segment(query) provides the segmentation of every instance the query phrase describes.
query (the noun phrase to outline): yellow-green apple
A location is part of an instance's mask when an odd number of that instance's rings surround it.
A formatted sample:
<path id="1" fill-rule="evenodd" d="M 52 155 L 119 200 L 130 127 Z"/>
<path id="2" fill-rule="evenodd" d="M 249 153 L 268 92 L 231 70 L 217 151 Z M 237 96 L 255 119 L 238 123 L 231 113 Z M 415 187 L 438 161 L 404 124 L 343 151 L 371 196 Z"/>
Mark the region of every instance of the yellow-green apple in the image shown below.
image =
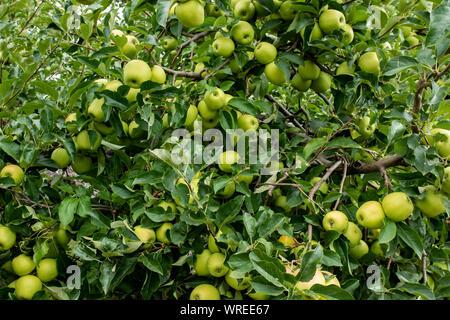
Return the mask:
<path id="1" fill-rule="evenodd" d="M 255 33 L 252 25 L 246 21 L 239 21 L 238 23 L 234 24 L 232 28 L 231 29 L 231 37 L 238 43 L 245 45 L 249 44 L 252 42 Z"/>
<path id="2" fill-rule="evenodd" d="M 86 173 L 90 171 L 92 167 L 92 160 L 90 157 L 80 154 L 76 154 L 78 155 L 75 155 L 74 161 L 71 166 L 74 171 L 78 174 L 82 174 Z"/>
<path id="3" fill-rule="evenodd" d="M 325 230 L 330 231 L 336 231 L 341 234 L 344 233 L 348 226 L 348 222 L 349 222 L 347 217 L 343 212 L 335 210 L 335 211 L 328 212 L 324 217 L 322 223 Z"/>
<path id="4" fill-rule="evenodd" d="M 215 88 L 215 89 L 211 91 L 207 91 L 205 94 L 204 101 L 209 109 L 212 110 L 217 110 L 222 108 L 226 106 L 226 98 L 225 94 L 222 89 L 218 88 Z"/>
<path id="5" fill-rule="evenodd" d="M 230 269 L 229 271 L 226 275 L 225 278 L 226 283 L 232 288 L 238 291 L 244 290 L 250 287 L 250 283 L 251 277 L 250 275 L 240 279 L 240 282 L 239 280 L 231 276 L 232 271 Z"/>
<path id="6" fill-rule="evenodd" d="M 361 119 L 360 119 L 358 127 L 358 131 L 361 135 L 362 137 L 367 138 L 371 137 L 375 131 L 377 126 L 377 123 L 375 122 L 371 124 L 371 120 L 369 116 L 365 116 Z"/>
<path id="7" fill-rule="evenodd" d="M 138 88 L 130 88 L 130 89 L 127 94 L 125 98 L 126 98 L 129 103 L 135 102 L 137 100 L 137 96 L 140 91 L 140 89 Z"/>
<path id="8" fill-rule="evenodd" d="M 170 201 L 171 202 L 166 201 L 162 201 L 156 206 L 163 208 L 166 213 L 170 207 L 171 212 L 175 213 L 177 210 L 175 203 Z"/>
<path id="9" fill-rule="evenodd" d="M 340 64 L 336 70 L 336 75 L 347 74 L 352 75 L 354 74 L 355 66 L 354 64 L 351 68 L 349 67 L 347 62 L 345 60 L 344 62 Z"/>
<path id="10" fill-rule="evenodd" d="M 103 135 L 105 135 L 105 136 L 113 134 L 115 131 L 114 127 L 112 126 L 108 126 L 108 125 L 104 123 L 94 122 L 94 126 L 95 130 L 96 130 Z"/>
<path id="11" fill-rule="evenodd" d="M 370 249 L 369 251 L 377 257 L 384 257 L 384 255 L 385 253 L 378 240 L 376 240 L 371 244 Z"/>
<path id="12" fill-rule="evenodd" d="M 196 259 L 194 265 L 194 271 L 195 269 L 197 275 L 200 276 L 209 276 L 210 274 L 208 268 L 208 261 L 212 253 L 209 249 L 204 249 L 201 253 L 196 255 Z"/>
<path id="13" fill-rule="evenodd" d="M 292 0 L 288 0 L 282 2 L 279 8 L 278 14 L 280 15 L 283 20 L 289 21 L 294 19 L 296 15 L 300 12 L 299 8 L 295 5 L 296 1 Z"/>
<path id="14" fill-rule="evenodd" d="M 376 74 L 374 75 L 379 75 L 380 71 L 380 62 L 376 52 L 367 52 L 365 53 L 359 57 L 358 61 L 358 65 L 362 71 L 369 73 Z"/>
<path id="15" fill-rule="evenodd" d="M 190 105 L 186 113 L 186 118 L 184 124 L 185 127 L 191 127 L 196 119 L 198 114 L 198 110 L 196 106 L 194 105 Z"/>
<path id="16" fill-rule="evenodd" d="M 190 0 L 183 3 L 179 3 L 175 8 L 175 14 L 177 18 L 184 27 L 196 27 L 202 25 L 204 21 L 204 8 L 200 2 L 196 0 Z"/>
<path id="17" fill-rule="evenodd" d="M 268 80 L 273 84 L 277 85 L 281 85 L 285 83 L 286 81 L 286 77 L 282 69 L 275 64 L 275 62 L 271 62 L 271 63 L 266 64 L 264 71 L 265 74 Z"/>
<path id="18" fill-rule="evenodd" d="M 53 237 L 58 244 L 63 247 L 65 247 L 70 240 L 70 238 L 66 230 L 60 226 L 53 234 Z"/>
<path id="19" fill-rule="evenodd" d="M 297 72 L 294 76 L 291 81 L 292 85 L 298 90 L 303 92 L 308 90 L 310 88 L 312 80 L 307 80 L 303 79 L 299 73 Z"/>
<path id="20" fill-rule="evenodd" d="M 315 80 L 319 78 L 320 73 L 320 69 L 314 62 L 309 60 L 305 60 L 303 65 L 299 65 L 298 68 L 297 73 L 300 75 L 303 80 Z"/>
<path id="21" fill-rule="evenodd" d="M 269 298 L 270 296 L 266 294 L 260 293 L 254 292 L 256 293 L 249 293 L 248 296 L 254 300 L 269 300 Z"/>
<path id="22" fill-rule="evenodd" d="M 143 243 L 150 243 L 154 242 L 156 238 L 156 234 L 154 230 L 153 229 L 145 228 L 140 225 L 139 225 L 134 228 L 134 231 L 138 239 Z"/>
<path id="23" fill-rule="evenodd" d="M 35 269 L 35 265 L 32 258 L 24 254 L 20 254 L 19 256 L 15 257 L 12 261 L 12 266 L 13 270 L 18 276 L 22 276 L 26 275 L 30 273 Z"/>
<path id="24" fill-rule="evenodd" d="M 415 205 L 420 209 L 422 213 L 428 217 L 435 217 L 445 212 L 445 205 L 442 199 L 446 199 L 447 197 L 438 191 L 436 187 L 432 185 L 429 185 L 422 188 L 421 193 L 425 192 L 425 197 L 421 200 L 416 198 Z"/>
<path id="25" fill-rule="evenodd" d="M 139 40 L 134 36 L 130 35 L 127 35 L 126 38 L 127 38 L 127 42 L 122 46 L 120 48 L 121 53 L 128 57 L 128 58 L 132 59 L 136 58 L 138 50 L 137 51 L 136 45 L 140 44 L 139 43 Z"/>
<path id="26" fill-rule="evenodd" d="M 214 277 L 222 277 L 226 275 L 229 270 L 229 268 L 224 265 L 226 258 L 224 254 L 218 252 L 216 253 L 212 253 L 208 260 L 207 264 L 210 275 Z"/>
<path id="27" fill-rule="evenodd" d="M 215 17 L 219 17 L 225 14 L 224 13 L 215 3 L 207 3 L 205 7 L 206 12 L 207 16 Z"/>
<path id="28" fill-rule="evenodd" d="M 157 83 L 162 84 L 166 82 L 166 74 L 163 68 L 157 65 L 154 65 L 151 69 L 151 81 Z"/>
<path id="29" fill-rule="evenodd" d="M 77 132 L 77 126 L 73 124 L 69 124 L 77 121 L 77 117 L 76 113 L 70 113 L 66 118 L 65 120 L 66 128 L 70 133 L 74 133 Z"/>
<path id="30" fill-rule="evenodd" d="M 331 86 L 332 82 L 332 76 L 325 72 L 320 71 L 318 79 L 312 80 L 311 86 L 312 87 L 310 88 L 319 93 L 323 93 L 327 91 Z"/>
<path id="31" fill-rule="evenodd" d="M 406 40 L 411 47 L 414 46 L 418 45 L 420 42 L 418 38 L 416 36 L 415 38 L 415 33 L 410 35 L 406 38 Z"/>
<path id="32" fill-rule="evenodd" d="M 312 30 L 311 31 L 309 41 L 319 40 L 322 39 L 323 35 L 320 28 L 318 23 L 316 22 L 315 22 Z M 304 35 L 306 27 L 305 27 L 301 29 L 300 33 L 302 38 L 306 37 Z"/>
<path id="33" fill-rule="evenodd" d="M 342 28 L 344 32 L 343 35 L 343 37 L 349 45 L 353 40 L 354 38 L 354 33 L 352 28 L 351 25 L 347 24 L 345 24 Z"/>
<path id="34" fill-rule="evenodd" d="M 99 148 L 101 144 L 102 138 L 101 134 L 99 132 L 95 130 L 91 130 L 91 132 L 94 131 L 96 135 L 96 139 L 94 143 L 91 143 L 90 136 L 88 130 L 83 130 L 77 135 L 76 139 L 76 143 L 78 150 L 90 151 L 95 152 Z"/>
<path id="35" fill-rule="evenodd" d="M 285 210 L 285 212 L 289 213 L 292 209 L 293 208 L 288 205 L 287 204 L 287 197 L 283 195 L 277 197 L 274 202 L 274 205 L 281 208 Z"/>
<path id="36" fill-rule="evenodd" d="M 58 274 L 57 264 L 57 260 L 52 258 L 45 258 L 40 261 L 36 268 L 38 278 L 43 282 L 48 282 L 53 280 L 57 278 Z"/>
<path id="37" fill-rule="evenodd" d="M 362 232 L 358 226 L 358 225 L 350 221 L 349 220 L 347 228 L 343 234 L 349 241 L 350 243 L 350 247 L 353 247 L 357 245 L 362 238 Z"/>
<path id="38" fill-rule="evenodd" d="M 248 185 L 252 182 L 254 176 L 252 175 L 247 175 L 241 174 L 237 177 L 236 182 L 237 183 L 243 182 Z"/>
<path id="39" fill-rule="evenodd" d="M 125 84 L 132 88 L 139 88 L 143 82 L 151 80 L 152 76 L 152 71 L 149 65 L 145 61 L 141 60 L 130 60 L 125 66 L 123 70 Z M 192 0 L 190 1 L 196 1 Z"/>
<path id="40" fill-rule="evenodd" d="M 254 52 L 254 56 L 257 61 L 263 64 L 267 64 L 273 62 L 275 59 L 277 55 L 277 50 L 275 46 L 270 43 L 266 42 L 259 42 L 257 46 L 255 47 Z"/>
<path id="41" fill-rule="evenodd" d="M 190 295 L 190 300 L 220 300 L 220 293 L 217 288 L 210 284 L 200 284 L 194 288 Z"/>
<path id="42" fill-rule="evenodd" d="M 144 131 L 140 126 L 134 119 L 129 125 L 128 128 L 128 135 L 132 138 L 136 139 L 140 138 L 144 135 Z"/>
<path id="43" fill-rule="evenodd" d="M 336 30 L 341 29 L 343 28 L 346 23 L 346 21 L 345 17 L 343 13 L 337 10 L 333 9 L 330 9 L 325 11 L 320 15 L 319 20 L 319 25 L 321 30 L 325 33 L 331 33 Z"/>
<path id="44" fill-rule="evenodd" d="M 382 205 L 376 201 L 367 201 L 359 207 L 356 213 L 356 217 L 359 224 L 363 226 L 368 228 L 375 229 L 381 228 L 384 224 L 384 220 L 385 216 Z"/>
<path id="45" fill-rule="evenodd" d="M 99 122 L 104 122 L 105 120 L 105 115 L 102 107 L 104 103 L 104 98 L 95 98 L 89 105 L 87 110 L 88 114 L 94 121 Z"/>
<path id="46" fill-rule="evenodd" d="M 252 1 L 250 0 L 241 0 L 235 4 L 233 11 L 234 17 L 238 18 L 241 20 L 247 21 L 253 18 L 253 17 L 255 13 L 255 7 Z"/>
<path id="47" fill-rule="evenodd" d="M 0 172 L 0 178 L 6 178 L 8 177 L 14 180 L 14 183 L 17 185 L 21 184 L 25 176 L 25 174 L 21 167 L 20 167 L 16 165 L 10 164 L 5 166 L 4 166 Z"/>
<path id="48" fill-rule="evenodd" d="M 209 249 L 211 253 L 215 253 L 220 252 L 219 247 L 217 245 L 215 238 L 210 234 L 209 233 L 208 242 L 208 249 Z M 222 230 L 221 232 L 220 229 L 216 235 L 216 239 L 221 233 L 222 235 Z"/>
<path id="49" fill-rule="evenodd" d="M 66 150 L 66 149 L 60 147 L 55 149 L 54 149 L 51 155 L 51 159 L 58 165 L 58 167 L 62 169 L 63 168 L 67 167 L 70 163 L 71 161 L 68 153 Z"/>
<path id="50" fill-rule="evenodd" d="M 447 159 L 450 158 L 450 131 L 445 129 L 437 128 L 433 128 L 435 129 L 430 130 L 431 138 L 431 143 L 436 149 L 440 156 L 441 156 Z"/>
<path id="51" fill-rule="evenodd" d="M 156 239 L 160 242 L 167 244 L 170 244 L 171 242 L 167 236 L 167 232 L 172 228 L 172 223 L 167 222 L 165 223 L 164 223 L 157 229 L 156 234 Z"/>
<path id="52" fill-rule="evenodd" d="M 119 87 L 123 85 L 121 81 L 117 80 L 113 80 L 108 82 L 107 82 L 103 88 L 103 90 L 107 90 L 115 92 L 117 91 Z"/>
<path id="53" fill-rule="evenodd" d="M 224 37 L 222 37 L 217 39 L 212 43 L 213 53 L 216 56 L 226 57 L 224 58 L 230 57 L 233 53 L 235 49 L 235 45 L 232 39 Z"/>
<path id="54" fill-rule="evenodd" d="M 238 119 L 238 127 L 244 131 L 252 130 L 255 131 L 257 130 L 259 126 L 259 122 L 257 118 L 252 115 L 248 114 L 242 114 Z"/>
<path id="55" fill-rule="evenodd" d="M 450 166 L 444 169 L 444 174 L 441 186 L 442 191 L 443 191 L 448 194 L 450 194 Z"/>
<path id="56" fill-rule="evenodd" d="M 328 185 L 325 180 L 321 185 L 318 190 L 322 193 L 324 194 L 328 192 Z M 322 178 L 318 177 L 314 177 L 310 180 L 310 184 L 313 186 Z"/>
<path id="57" fill-rule="evenodd" d="M 10 249 L 15 245 L 16 241 L 16 233 L 9 228 L 5 226 L 0 226 L 0 252 L 5 251 Z"/>
<path id="58" fill-rule="evenodd" d="M 31 300 L 33 298 L 34 294 L 41 290 L 42 288 L 42 284 L 41 280 L 37 277 L 33 275 L 27 275 L 21 277 L 15 281 L 15 296 L 19 299 Z"/>
<path id="59" fill-rule="evenodd" d="M 325 279 L 324 275 L 322 273 L 319 269 L 316 269 L 316 271 L 313 277 L 310 281 L 304 282 L 297 282 L 296 287 L 297 291 L 309 290 L 313 285 L 318 284 L 325 285 L 326 280 Z M 294 270 L 286 265 L 286 272 L 295 276 L 297 275 L 300 270 L 300 268 L 298 268 Z"/>
<path id="60" fill-rule="evenodd" d="M 232 170 L 231 166 L 236 163 L 237 163 L 239 159 L 239 155 L 236 151 L 230 150 L 229 150 L 220 154 L 218 158 L 218 165 L 220 170 L 228 173 L 232 172 Z"/>
<path id="61" fill-rule="evenodd" d="M 222 198 L 227 199 L 231 197 L 235 192 L 235 184 L 233 181 L 229 181 L 225 186 L 222 191 L 218 192 L 217 195 Z"/>
<path id="62" fill-rule="evenodd" d="M 204 120 L 214 120 L 219 119 L 219 112 L 216 110 L 210 109 L 203 99 L 201 100 L 198 105 L 197 108 L 200 115 Z"/>
<path id="63" fill-rule="evenodd" d="M 402 221 L 408 218 L 412 213 L 414 209 L 414 205 L 408 195 L 402 192 L 394 192 L 385 196 L 382 201 L 382 205 L 384 212 L 387 217 L 393 221 L 397 222 Z"/>
<path id="64" fill-rule="evenodd" d="M 170 51 L 176 48 L 178 44 L 178 42 L 175 38 L 169 37 L 165 37 L 167 38 L 162 39 L 162 46 L 164 50 L 169 51 Z"/>
<path id="65" fill-rule="evenodd" d="M 364 240 L 360 240 L 358 244 L 355 246 L 351 247 L 349 251 L 350 255 L 356 259 L 359 259 L 366 255 L 369 251 L 369 248 L 367 244 Z"/>

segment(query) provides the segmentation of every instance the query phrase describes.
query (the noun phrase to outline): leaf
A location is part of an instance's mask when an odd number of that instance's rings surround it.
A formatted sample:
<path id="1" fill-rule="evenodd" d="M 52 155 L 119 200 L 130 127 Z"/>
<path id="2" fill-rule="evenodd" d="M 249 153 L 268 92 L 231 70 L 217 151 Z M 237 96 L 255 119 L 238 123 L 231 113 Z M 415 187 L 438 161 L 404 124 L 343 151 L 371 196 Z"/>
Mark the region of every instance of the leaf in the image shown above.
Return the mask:
<path id="1" fill-rule="evenodd" d="M 423 248 L 423 244 L 421 239 L 418 233 L 414 230 L 405 224 L 400 222 L 397 226 L 397 233 L 400 238 L 401 239 L 411 248 L 412 248 L 419 258 L 422 258 Z"/>
<path id="2" fill-rule="evenodd" d="M 283 267 L 278 259 L 273 258 L 258 250 L 250 252 L 250 259 L 256 271 L 268 281 L 274 285 L 281 288 L 285 288 L 281 281 L 284 279 L 285 271 L 284 267 Z"/>
<path id="3" fill-rule="evenodd" d="M 19 162 L 20 156 L 20 147 L 17 143 L 13 142 L 11 137 L 5 136 L 1 136 L 0 139 L 0 149 L 13 158 L 18 162 Z"/>
<path id="4" fill-rule="evenodd" d="M 111 284 L 110 289 L 112 292 L 118 286 L 127 275 L 133 272 L 138 259 L 136 258 L 138 257 L 125 257 L 121 259 L 119 264 L 116 268 L 116 273 L 114 278 Z"/>
<path id="5" fill-rule="evenodd" d="M 139 257 L 138 261 L 144 264 L 144 266 L 150 270 L 159 274 L 162 275 L 164 274 L 164 270 L 162 264 L 162 250 L 158 250 L 158 251 L 145 254 Z"/>
<path id="6" fill-rule="evenodd" d="M 176 245 L 182 245 L 186 239 L 188 234 L 188 227 L 186 223 L 181 221 L 181 222 L 174 223 L 170 230 L 170 238 L 172 242 Z"/>
<path id="7" fill-rule="evenodd" d="M 397 231 L 396 225 L 394 222 L 388 219 L 385 220 L 385 224 L 383 227 L 380 232 L 379 239 L 379 243 L 387 243 L 394 239 L 396 235 L 396 229 Z"/>
<path id="8" fill-rule="evenodd" d="M 249 272 L 253 270 L 253 265 L 249 257 L 249 253 L 236 253 L 238 254 L 233 254 L 227 261 L 228 264 L 233 271 L 243 272 L 241 273 Z"/>
<path id="9" fill-rule="evenodd" d="M 362 147 L 361 146 L 350 138 L 348 137 L 338 137 L 338 138 L 331 140 L 327 146 L 327 149 L 336 148 L 355 148 L 359 149 Z"/>
<path id="10" fill-rule="evenodd" d="M 248 113 L 255 116 L 259 113 L 259 109 L 254 105 L 246 99 L 241 98 L 237 98 L 235 97 L 228 101 L 228 105 L 235 108 L 244 113 Z"/>
<path id="11" fill-rule="evenodd" d="M 442 39 L 447 38 L 450 31 L 450 0 L 443 0 L 440 5 L 433 9 L 430 16 L 430 23 L 426 38 L 425 43 L 427 47 L 431 46 L 437 43 Z"/>
<path id="12" fill-rule="evenodd" d="M 246 212 L 243 215 L 243 219 L 244 225 L 249 236 L 251 241 L 252 241 L 256 233 L 256 219 L 250 214 Z"/>
<path id="13" fill-rule="evenodd" d="M 79 198 L 65 198 L 60 204 L 58 210 L 58 214 L 59 220 L 64 228 L 66 227 L 73 221 L 75 213 L 77 210 L 79 202 Z"/>
<path id="14" fill-rule="evenodd" d="M 238 196 L 222 205 L 218 210 L 216 214 L 216 220 L 219 225 L 222 225 L 231 220 L 239 213 L 243 204 L 244 200 L 244 196 Z"/>
<path id="15" fill-rule="evenodd" d="M 314 138 L 308 142 L 306 146 L 304 147 L 303 154 L 305 159 L 308 159 L 312 153 L 313 153 L 317 150 L 318 150 L 324 145 L 327 140 L 327 138 L 325 137 L 321 137 L 317 138 Z"/>
<path id="16" fill-rule="evenodd" d="M 325 286 L 320 284 L 316 284 L 312 286 L 310 290 L 327 298 L 330 300 L 355 300 L 353 296 L 350 293 L 343 289 L 335 285 L 333 285 Z"/>
<path id="17" fill-rule="evenodd" d="M 391 125 L 389 129 L 388 136 L 387 134 L 388 142 L 390 143 L 394 140 L 395 140 L 401 137 L 406 129 L 404 125 L 399 121 L 397 120 L 393 120 Z"/>
<path id="18" fill-rule="evenodd" d="M 416 296 L 419 296 L 428 300 L 435 300 L 435 297 L 433 293 L 430 288 L 425 285 L 421 284 L 407 283 L 395 289 L 407 292 Z"/>
<path id="19" fill-rule="evenodd" d="M 251 285 L 254 290 L 259 293 L 273 296 L 277 296 L 283 293 L 284 289 L 278 287 L 273 285 L 272 283 L 261 276 L 255 276 L 250 282 Z"/>
<path id="20" fill-rule="evenodd" d="M 115 275 L 115 273 L 113 270 L 114 266 L 111 262 L 107 261 L 103 261 L 100 266 L 100 274 L 99 281 L 101 285 L 103 293 L 106 295 L 108 294 L 110 287 L 110 286 Z"/>
<path id="21" fill-rule="evenodd" d="M 165 27 L 170 9 L 171 4 L 171 0 L 158 0 L 156 4 L 156 18 L 157 22 L 160 26 Z"/>
<path id="22" fill-rule="evenodd" d="M 397 56 L 390 59 L 389 60 L 384 69 L 383 75 L 386 76 L 391 76 L 397 74 L 406 69 L 417 66 L 419 65 L 418 61 L 413 58 L 406 56 Z"/>
<path id="23" fill-rule="evenodd" d="M 343 265 L 340 257 L 337 253 L 330 250 L 325 249 L 323 252 L 323 257 L 322 255 L 321 263 L 327 266 L 331 266 L 340 267 Z"/>
<path id="24" fill-rule="evenodd" d="M 323 250 L 321 245 L 318 245 L 315 249 L 314 251 L 310 251 L 308 252 L 303 256 L 300 268 L 300 274 L 299 281 L 303 282 L 307 282 L 311 280 L 314 276 L 316 272 L 317 268 L 317 264 L 319 264 L 322 259 L 323 255 Z"/>

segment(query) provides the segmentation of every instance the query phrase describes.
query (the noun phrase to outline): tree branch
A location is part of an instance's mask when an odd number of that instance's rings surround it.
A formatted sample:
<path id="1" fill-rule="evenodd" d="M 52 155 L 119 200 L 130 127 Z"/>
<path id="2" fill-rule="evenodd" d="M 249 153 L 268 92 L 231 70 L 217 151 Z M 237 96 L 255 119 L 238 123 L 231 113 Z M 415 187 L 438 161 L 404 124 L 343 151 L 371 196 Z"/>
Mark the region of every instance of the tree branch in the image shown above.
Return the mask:
<path id="1" fill-rule="evenodd" d="M 279 102 L 272 96 L 270 94 L 266 94 L 265 97 L 267 99 L 271 102 L 275 104 L 283 114 L 287 117 L 292 117 L 292 113 L 284 106 Z M 306 132 L 307 132 L 305 128 L 294 118 L 292 121 L 294 124 L 296 126 L 302 130 Z"/>
<path id="2" fill-rule="evenodd" d="M 233 57 L 234 56 L 230 56 L 230 57 L 226 59 L 226 60 L 210 73 L 205 76 L 204 80 L 206 81 L 218 71 L 224 67 Z"/>
<path id="3" fill-rule="evenodd" d="M 35 16 L 40 8 L 46 1 L 47 0 L 42 0 L 36 8 L 35 10 L 28 20 L 27 20 L 22 28 L 17 35 L 17 36 L 21 35 L 21 34 L 31 21 Z"/>
<path id="4" fill-rule="evenodd" d="M 181 44 L 179 49 L 173 58 L 171 62 L 171 66 L 172 68 L 176 60 L 181 53 L 183 49 L 189 45 L 191 43 L 208 34 L 214 30 L 207 30 L 202 32 L 201 32 L 194 35 L 188 40 Z"/>

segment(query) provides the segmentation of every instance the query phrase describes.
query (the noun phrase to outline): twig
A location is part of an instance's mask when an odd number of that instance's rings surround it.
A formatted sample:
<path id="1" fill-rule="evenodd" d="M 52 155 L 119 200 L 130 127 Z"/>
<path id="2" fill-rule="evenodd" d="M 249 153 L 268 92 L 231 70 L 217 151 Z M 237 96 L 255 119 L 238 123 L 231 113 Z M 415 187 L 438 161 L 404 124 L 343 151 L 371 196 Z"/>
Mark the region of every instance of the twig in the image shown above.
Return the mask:
<path id="1" fill-rule="evenodd" d="M 423 281 L 426 285 L 427 281 L 427 274 L 426 270 L 427 260 L 427 254 L 424 248 L 422 255 L 422 265 L 423 277 Z"/>
<path id="2" fill-rule="evenodd" d="M 285 107 L 272 96 L 270 94 L 266 94 L 265 97 L 267 99 L 271 102 L 275 104 L 283 114 L 287 117 L 292 117 L 292 113 Z M 293 124 L 302 130 L 306 132 L 307 132 L 306 130 L 296 119 L 292 119 Z"/>
<path id="3" fill-rule="evenodd" d="M 204 80 L 206 81 L 218 71 L 226 65 L 232 58 L 232 56 L 226 59 L 226 60 L 210 73 L 205 76 Z"/>
<path id="4" fill-rule="evenodd" d="M 31 21 L 35 16 L 42 5 L 43 4 L 47 1 L 46 0 L 42 0 L 36 8 L 35 10 L 28 20 L 27 20 L 22 28 L 17 35 L 17 36 L 21 35 L 21 34 Z"/>
<path id="5" fill-rule="evenodd" d="M 333 210 L 337 210 L 343 191 L 343 189 L 346 177 L 347 177 L 347 168 L 348 166 L 347 161 L 344 157 L 343 160 L 343 164 L 344 166 L 342 178 L 341 180 L 339 192 L 341 196 L 337 199 L 333 208 Z"/>
<path id="6" fill-rule="evenodd" d="M 276 186 L 272 186 L 269 190 L 267 194 L 265 199 L 264 206 L 266 206 L 268 201 L 268 198 L 273 195 L 272 194 Z M 284 173 L 283 177 L 279 179 L 276 183 L 280 183 L 286 179 L 288 178 L 289 174 L 287 170 Z"/>
<path id="7" fill-rule="evenodd" d="M 385 186 L 389 189 L 393 188 L 392 187 L 392 185 L 388 176 L 386 169 L 384 167 L 380 167 L 379 171 L 380 171 L 381 176 L 383 177 L 385 182 Z"/>
<path id="8" fill-rule="evenodd" d="M 214 30 L 207 30 L 202 32 L 201 32 L 194 35 L 188 40 L 181 44 L 179 49 L 173 58 L 171 62 L 171 66 L 172 68 L 176 60 L 181 53 L 183 49 L 189 45 L 189 44 L 206 35 L 213 31 Z"/>

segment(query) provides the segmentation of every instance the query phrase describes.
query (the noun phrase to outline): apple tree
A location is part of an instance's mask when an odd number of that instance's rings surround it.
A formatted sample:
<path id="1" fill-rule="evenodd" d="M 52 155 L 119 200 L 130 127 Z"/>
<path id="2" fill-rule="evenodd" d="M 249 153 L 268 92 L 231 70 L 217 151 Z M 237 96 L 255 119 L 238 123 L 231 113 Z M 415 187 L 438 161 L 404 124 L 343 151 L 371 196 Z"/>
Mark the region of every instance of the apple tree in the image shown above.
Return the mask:
<path id="1" fill-rule="evenodd" d="M 435 299 L 449 299 L 450 290 L 448 223 L 450 215 L 450 106 L 448 98 L 450 0 L 177 0 L 144 0 L 122 1 L 100 0 L 2 0 L 0 9 L 0 299 Z M 254 136 L 270 138 L 276 159 L 268 157 L 249 162 Z M 210 148 L 222 145 L 232 131 L 228 150 Z M 212 161 L 193 159 L 212 150 Z M 243 154 L 231 149 L 243 142 Z"/>

